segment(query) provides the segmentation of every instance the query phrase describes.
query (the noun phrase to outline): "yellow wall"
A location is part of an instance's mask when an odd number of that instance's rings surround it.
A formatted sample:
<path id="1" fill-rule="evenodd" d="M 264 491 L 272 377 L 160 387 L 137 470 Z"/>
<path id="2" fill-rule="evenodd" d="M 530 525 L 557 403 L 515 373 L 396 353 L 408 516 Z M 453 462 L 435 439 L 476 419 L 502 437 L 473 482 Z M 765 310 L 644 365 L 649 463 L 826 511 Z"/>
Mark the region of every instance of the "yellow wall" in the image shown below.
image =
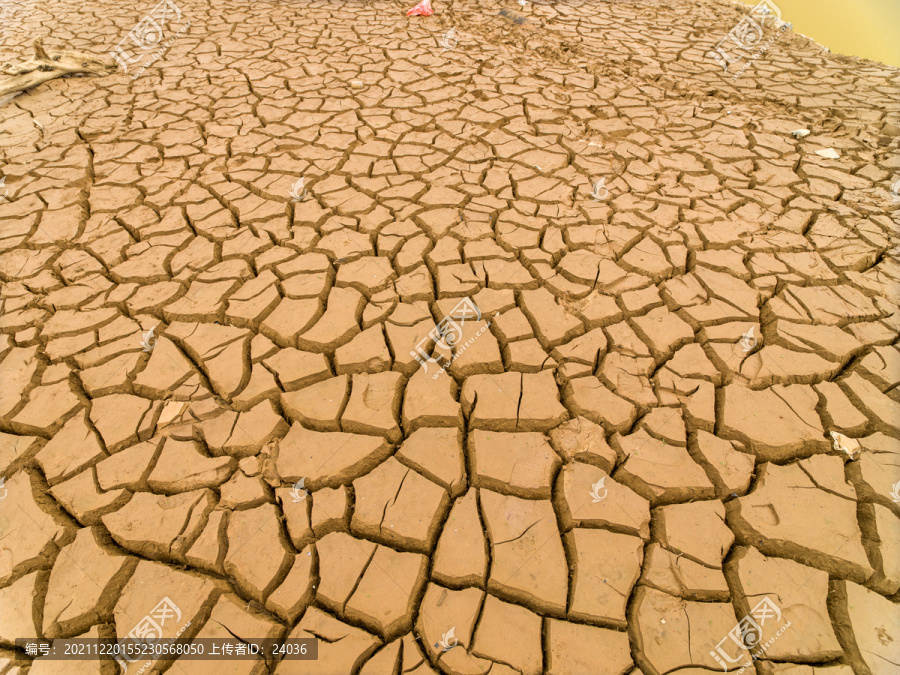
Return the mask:
<path id="1" fill-rule="evenodd" d="M 836 53 L 858 56 L 900 67 L 900 0 L 773 0 L 782 12 L 782 20 L 792 22 L 794 32 L 803 34 Z M 755 5 L 759 0 L 744 0 L 747 4 Z"/>

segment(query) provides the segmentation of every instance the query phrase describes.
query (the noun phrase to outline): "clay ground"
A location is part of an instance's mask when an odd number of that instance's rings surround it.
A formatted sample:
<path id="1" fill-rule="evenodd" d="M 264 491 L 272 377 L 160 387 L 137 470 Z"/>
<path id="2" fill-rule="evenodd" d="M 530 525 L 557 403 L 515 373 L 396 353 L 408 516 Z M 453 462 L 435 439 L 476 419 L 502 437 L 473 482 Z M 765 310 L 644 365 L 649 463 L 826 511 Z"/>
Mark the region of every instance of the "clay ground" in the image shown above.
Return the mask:
<path id="1" fill-rule="evenodd" d="M 137 60 L 109 76 L 54 79 L 0 106 L 0 280 L 0 477 L 0 674 L 115 673 L 113 662 L 32 660 L 15 638 L 126 637 L 150 615 L 167 637 L 319 638 L 317 661 L 160 661 L 152 670 L 192 674 L 705 674 L 734 671 L 796 675 L 895 674 L 900 671 L 900 479 L 898 262 L 900 70 L 827 52 L 802 36 L 767 25 L 768 47 L 735 79 L 706 54 L 750 9 L 713 0 L 508 3 L 437 1 L 434 17 L 406 19 L 402 2 L 179 1 L 162 24 L 168 45 L 145 71 Z M 129 34 L 153 3 L 3 2 L 3 58 L 27 59 L 32 40 L 102 56 Z M 468 297 L 479 310 L 461 324 L 453 356 L 427 336 Z M 179 611 L 165 622 L 157 610 L 166 597 Z"/>

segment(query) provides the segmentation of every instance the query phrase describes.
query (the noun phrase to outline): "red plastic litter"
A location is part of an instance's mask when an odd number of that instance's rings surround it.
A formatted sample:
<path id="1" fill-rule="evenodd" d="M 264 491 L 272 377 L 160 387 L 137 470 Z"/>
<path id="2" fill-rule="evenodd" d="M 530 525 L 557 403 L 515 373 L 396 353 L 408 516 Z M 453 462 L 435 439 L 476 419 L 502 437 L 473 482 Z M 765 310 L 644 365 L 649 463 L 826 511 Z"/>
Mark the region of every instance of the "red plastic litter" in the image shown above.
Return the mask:
<path id="1" fill-rule="evenodd" d="M 407 16 L 431 16 L 433 13 L 430 0 L 422 0 L 421 2 L 407 12 Z"/>

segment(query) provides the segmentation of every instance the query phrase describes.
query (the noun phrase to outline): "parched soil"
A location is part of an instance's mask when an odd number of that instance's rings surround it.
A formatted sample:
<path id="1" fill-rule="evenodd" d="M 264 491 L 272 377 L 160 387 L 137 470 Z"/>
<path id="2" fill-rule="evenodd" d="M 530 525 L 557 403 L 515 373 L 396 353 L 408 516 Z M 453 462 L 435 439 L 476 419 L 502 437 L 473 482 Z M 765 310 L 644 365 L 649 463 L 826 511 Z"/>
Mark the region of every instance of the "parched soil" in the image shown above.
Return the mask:
<path id="1" fill-rule="evenodd" d="M 126 637 L 168 600 L 179 612 L 159 625 L 166 637 L 319 638 L 316 661 L 138 661 L 127 670 L 191 674 L 704 675 L 725 670 L 766 675 L 888 675 L 900 672 L 900 396 L 898 218 L 900 211 L 900 69 L 834 54 L 772 21 L 753 57 L 724 71 L 708 53 L 750 10 L 717 0 L 510 2 L 436 1 L 434 17 L 405 17 L 411 3 L 177 0 L 147 51 L 129 46 L 135 60 L 108 76 L 55 78 L 0 105 L 0 644 L 0 674 L 117 673 L 114 662 L 33 660 L 15 638 Z M 2 7 L 3 61 L 26 60 L 33 42 L 103 56 L 127 36 L 153 4 L 15 0 Z"/>

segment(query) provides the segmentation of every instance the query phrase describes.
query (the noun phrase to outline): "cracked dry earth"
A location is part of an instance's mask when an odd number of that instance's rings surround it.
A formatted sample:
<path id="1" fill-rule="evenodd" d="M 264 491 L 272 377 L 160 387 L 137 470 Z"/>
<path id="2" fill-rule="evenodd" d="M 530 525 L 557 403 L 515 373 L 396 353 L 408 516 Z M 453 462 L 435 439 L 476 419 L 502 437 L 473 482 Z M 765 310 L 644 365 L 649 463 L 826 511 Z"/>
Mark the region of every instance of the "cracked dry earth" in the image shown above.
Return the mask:
<path id="1" fill-rule="evenodd" d="M 32 661 L 13 641 L 30 637 L 123 637 L 166 596 L 180 608 L 185 637 L 319 638 L 317 661 L 155 661 L 153 672 L 194 673 L 698 674 L 719 671 L 718 644 L 742 667 L 751 655 L 726 636 L 766 596 L 783 615 L 762 625 L 763 654 L 744 672 L 831 675 L 899 672 L 900 504 L 891 496 L 900 477 L 897 208 L 888 191 L 900 172 L 899 70 L 827 52 L 788 31 L 738 79 L 703 56 L 747 11 L 713 1 L 516 4 L 525 22 L 508 21 L 497 3 L 439 4 L 434 18 L 409 20 L 400 2 L 178 3 L 192 26 L 146 74 L 52 80 L 0 107 L 0 139 L 7 197 L 0 205 L 0 477 L 0 673 L 115 673 L 113 662 Z M 100 55 L 113 46 L 152 5 L 4 2 L 5 56 L 22 56 L 36 36 Z M 411 352 L 467 296 L 482 313 L 462 325 L 467 346 L 443 375 L 435 359 L 423 370 Z M 831 445 L 831 430 L 859 440 L 855 460 Z M 444 52 L 437 42 L 451 26 L 460 42 Z M 295 202 L 290 190 L 301 176 L 308 192 Z M 752 327 L 757 343 L 748 351 L 739 341 Z M 600 178 L 607 198 L 590 197 Z M 839 160 L 814 154 L 835 147 Z"/>

